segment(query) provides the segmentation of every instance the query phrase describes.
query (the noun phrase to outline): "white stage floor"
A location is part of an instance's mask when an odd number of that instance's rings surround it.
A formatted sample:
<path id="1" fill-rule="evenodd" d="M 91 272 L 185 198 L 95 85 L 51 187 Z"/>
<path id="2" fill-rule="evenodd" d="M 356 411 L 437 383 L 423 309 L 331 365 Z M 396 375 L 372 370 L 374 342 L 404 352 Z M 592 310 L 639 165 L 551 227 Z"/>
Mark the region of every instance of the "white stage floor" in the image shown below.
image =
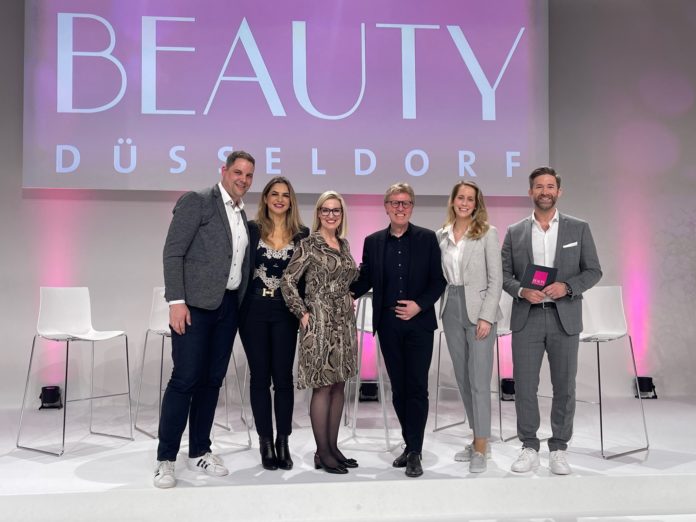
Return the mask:
<path id="1" fill-rule="evenodd" d="M 303 393 L 298 393 L 291 447 L 296 467 L 290 471 L 265 471 L 260 466 L 256 434 L 252 431 L 253 449 L 241 449 L 236 443 L 246 443 L 247 434 L 238 418 L 239 408 L 235 407 L 232 433 L 216 427 L 214 451 L 223 457 L 232 474 L 221 479 L 202 476 L 186 469 L 184 451 L 177 462 L 178 487 L 164 492 L 151 486 L 157 442 L 136 431 L 133 443 L 87 434 L 86 405 L 71 406 L 65 456 L 55 457 L 15 448 L 17 411 L 0 411 L 0 521 L 31 521 L 250 520 L 357 520 L 578 521 L 696 521 L 696 398 L 644 401 L 650 438 L 650 451 L 604 461 L 599 454 L 599 432 L 596 406 L 578 403 L 574 436 L 568 457 L 575 473 L 566 477 L 553 476 L 547 469 L 548 452 L 542 442 L 542 465 L 537 472 L 521 475 L 508 471 L 521 446 L 517 440 L 492 443 L 493 456 L 486 474 L 470 475 L 467 464 L 453 462 L 453 456 L 469 439 L 469 431 L 462 425 L 433 433 L 434 418 L 433 405 L 423 453 L 424 476 L 411 480 L 390 464 L 400 447 L 386 453 L 378 403 L 360 403 L 358 440 L 347 440 L 341 445 L 345 454 L 359 459 L 360 467 L 341 477 L 312 469 L 314 446 Z M 637 399 L 614 399 L 606 401 L 605 433 L 607 450 L 635 448 L 643 443 Z M 32 413 L 27 434 L 44 442 L 58 441 L 59 432 L 48 433 L 37 425 L 59 415 L 59 411 Z M 460 402 L 451 400 L 441 403 L 439 425 L 462 418 Z M 503 403 L 503 424 L 506 437 L 514 434 L 514 403 Z M 390 418 L 392 444 L 401 442 L 393 414 Z M 497 435 L 497 401 L 494 396 L 494 439 Z M 548 418 L 548 401 L 541 399 L 543 418 Z M 341 436 L 348 439 L 350 432 L 346 428 Z"/>

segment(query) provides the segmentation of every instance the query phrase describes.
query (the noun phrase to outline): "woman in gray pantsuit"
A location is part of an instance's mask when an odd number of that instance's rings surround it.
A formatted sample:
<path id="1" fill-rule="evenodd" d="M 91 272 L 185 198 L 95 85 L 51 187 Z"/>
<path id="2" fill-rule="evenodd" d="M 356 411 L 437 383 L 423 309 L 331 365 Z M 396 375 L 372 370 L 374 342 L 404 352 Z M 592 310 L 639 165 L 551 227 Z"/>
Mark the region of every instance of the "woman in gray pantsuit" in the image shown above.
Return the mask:
<path id="1" fill-rule="evenodd" d="M 436 232 L 442 255 L 443 271 L 448 284 L 441 300 L 441 314 L 446 339 L 453 363 L 455 375 L 474 437 L 473 442 L 455 455 L 455 460 L 469 462 L 469 472 L 478 473 L 486 470 L 486 459 L 491 455 L 487 440 L 490 436 L 491 418 L 490 385 L 493 360 L 493 347 L 496 335 L 496 323 L 502 316 L 499 304 L 502 288 L 502 265 L 497 230 L 487 222 L 487 213 L 482 193 L 477 185 L 470 181 L 461 181 L 454 186 L 448 202 L 447 221 L 444 227 Z"/>

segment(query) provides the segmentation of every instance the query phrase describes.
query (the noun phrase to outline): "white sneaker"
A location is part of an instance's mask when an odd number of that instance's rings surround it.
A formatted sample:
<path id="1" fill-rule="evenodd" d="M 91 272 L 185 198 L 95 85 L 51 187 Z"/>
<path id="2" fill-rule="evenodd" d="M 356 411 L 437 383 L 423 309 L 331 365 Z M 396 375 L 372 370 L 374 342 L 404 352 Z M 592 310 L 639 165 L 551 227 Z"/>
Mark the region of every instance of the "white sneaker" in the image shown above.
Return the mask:
<path id="1" fill-rule="evenodd" d="M 527 447 L 522 449 L 521 453 L 515 462 L 511 465 L 511 471 L 518 473 L 524 473 L 539 468 L 539 458 L 537 450 Z"/>
<path id="2" fill-rule="evenodd" d="M 469 444 L 465 446 L 464 450 L 457 452 L 454 457 L 454 460 L 458 462 L 470 462 L 472 457 L 473 450 L 473 444 Z M 489 459 L 491 458 L 491 447 L 489 442 L 486 448 L 486 458 Z"/>
<path id="3" fill-rule="evenodd" d="M 156 461 L 154 480 L 154 486 L 158 488 L 173 488 L 176 484 L 175 473 L 175 461 Z"/>
<path id="4" fill-rule="evenodd" d="M 471 456 L 471 459 L 469 463 L 469 473 L 481 473 L 486 471 L 487 467 L 487 458 L 484 454 L 477 451 L 474 451 Z"/>
<path id="5" fill-rule="evenodd" d="M 549 467 L 551 472 L 557 475 L 566 475 L 571 474 L 572 471 L 566 459 L 566 452 L 562 450 L 550 451 L 549 463 Z"/>
<path id="6" fill-rule="evenodd" d="M 208 452 L 204 455 L 199 457 L 188 459 L 188 468 L 194 471 L 204 472 L 209 475 L 220 477 L 228 475 L 229 471 L 225 466 L 222 458 L 211 453 L 212 452 Z"/>

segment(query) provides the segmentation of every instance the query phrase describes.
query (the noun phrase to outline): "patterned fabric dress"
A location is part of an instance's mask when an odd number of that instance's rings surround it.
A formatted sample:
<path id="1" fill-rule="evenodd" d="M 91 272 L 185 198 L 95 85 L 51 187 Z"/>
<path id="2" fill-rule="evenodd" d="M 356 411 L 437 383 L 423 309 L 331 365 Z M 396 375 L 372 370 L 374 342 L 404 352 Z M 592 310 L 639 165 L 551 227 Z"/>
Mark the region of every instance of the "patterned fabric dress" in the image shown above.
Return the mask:
<path id="1" fill-rule="evenodd" d="M 332 249 L 317 231 L 308 237 L 300 242 L 284 274 L 281 284 L 282 293 L 290 311 L 300 318 L 305 312 L 309 312 L 309 324 L 306 330 L 301 327 L 301 340 L 298 362 L 298 380 L 297 385 L 299 389 L 322 387 L 347 380 L 357 374 L 356 324 L 352 298 L 349 293 L 349 286 L 358 277 L 358 270 L 350 253 L 348 241 L 340 239 L 340 252 Z M 306 291 L 304 301 L 297 291 L 297 283 L 304 274 L 306 284 Z"/>

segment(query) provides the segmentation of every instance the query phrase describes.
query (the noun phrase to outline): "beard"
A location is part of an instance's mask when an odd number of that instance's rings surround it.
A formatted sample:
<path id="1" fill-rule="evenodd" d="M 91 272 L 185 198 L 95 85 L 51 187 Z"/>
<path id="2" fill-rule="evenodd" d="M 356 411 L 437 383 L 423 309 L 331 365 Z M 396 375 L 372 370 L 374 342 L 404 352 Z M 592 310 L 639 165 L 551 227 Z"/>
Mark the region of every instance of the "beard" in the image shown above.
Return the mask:
<path id="1" fill-rule="evenodd" d="M 536 198 L 535 197 L 534 202 L 535 206 L 541 210 L 548 210 L 552 208 L 556 205 L 557 201 L 557 197 L 552 197 L 542 199 L 540 196 Z"/>

